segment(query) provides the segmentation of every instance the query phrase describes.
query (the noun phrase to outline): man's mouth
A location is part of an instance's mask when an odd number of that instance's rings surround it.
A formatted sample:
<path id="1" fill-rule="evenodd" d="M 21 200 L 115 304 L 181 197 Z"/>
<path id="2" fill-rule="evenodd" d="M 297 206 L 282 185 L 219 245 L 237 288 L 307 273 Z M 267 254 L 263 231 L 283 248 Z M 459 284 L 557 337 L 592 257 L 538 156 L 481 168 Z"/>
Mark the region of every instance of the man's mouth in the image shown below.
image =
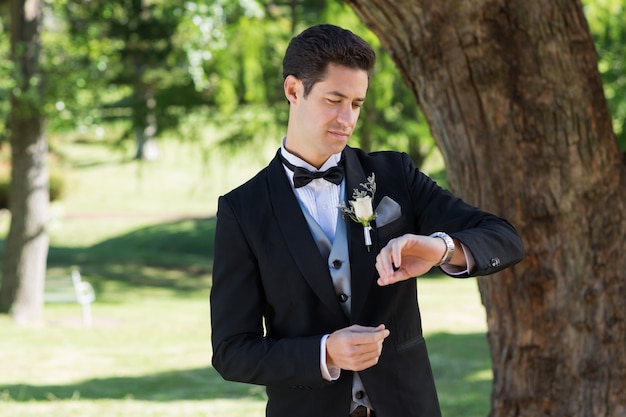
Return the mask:
<path id="1" fill-rule="evenodd" d="M 350 137 L 350 133 L 348 132 L 343 131 L 339 130 L 330 130 L 329 133 L 335 136 L 338 136 L 348 138 Z"/>

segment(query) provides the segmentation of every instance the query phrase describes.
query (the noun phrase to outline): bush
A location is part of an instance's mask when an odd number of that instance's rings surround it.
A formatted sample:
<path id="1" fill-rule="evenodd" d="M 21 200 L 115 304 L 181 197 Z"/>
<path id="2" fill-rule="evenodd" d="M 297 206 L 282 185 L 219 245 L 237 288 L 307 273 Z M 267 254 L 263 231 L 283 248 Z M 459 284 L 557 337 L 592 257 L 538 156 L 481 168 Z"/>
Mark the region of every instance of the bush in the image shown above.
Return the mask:
<path id="1" fill-rule="evenodd" d="M 8 178 L 7 178 L 2 177 L 0 180 L 0 209 L 3 209 L 8 207 L 9 183 Z"/>
<path id="2" fill-rule="evenodd" d="M 66 189 L 66 179 L 63 171 L 58 162 L 53 158 L 51 158 L 49 168 L 50 175 L 49 180 L 49 189 L 50 201 L 58 201 L 64 196 Z M 2 151 L 3 156 L 0 156 L 0 209 L 4 209 L 8 208 L 10 189 L 11 167 L 8 159 Z"/>

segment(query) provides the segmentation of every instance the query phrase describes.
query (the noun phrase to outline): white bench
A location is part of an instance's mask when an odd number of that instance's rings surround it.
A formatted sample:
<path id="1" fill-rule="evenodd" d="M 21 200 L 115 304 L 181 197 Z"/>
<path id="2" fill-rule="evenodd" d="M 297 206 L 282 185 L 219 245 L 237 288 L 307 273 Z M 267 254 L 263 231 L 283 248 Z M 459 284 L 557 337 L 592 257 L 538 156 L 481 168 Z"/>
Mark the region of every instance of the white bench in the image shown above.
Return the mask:
<path id="1" fill-rule="evenodd" d="M 46 282 L 44 296 L 44 302 L 49 303 L 62 303 L 75 302 L 81 305 L 82 311 L 82 320 L 83 326 L 88 327 L 92 326 L 91 305 L 95 300 L 95 293 L 91 284 L 82 280 L 80 272 L 76 269 L 72 269 L 71 274 L 67 275 L 54 276 L 46 277 Z"/>

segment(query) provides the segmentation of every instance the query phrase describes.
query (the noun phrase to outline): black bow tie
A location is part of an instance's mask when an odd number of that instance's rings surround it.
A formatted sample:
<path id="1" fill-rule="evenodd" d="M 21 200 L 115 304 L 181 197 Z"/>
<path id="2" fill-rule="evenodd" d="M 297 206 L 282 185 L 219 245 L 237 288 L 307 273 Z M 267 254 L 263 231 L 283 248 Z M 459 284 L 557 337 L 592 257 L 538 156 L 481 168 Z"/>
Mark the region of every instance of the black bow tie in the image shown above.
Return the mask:
<path id="1" fill-rule="evenodd" d="M 344 177 L 344 168 L 342 164 L 344 158 L 342 158 L 337 166 L 332 167 L 325 171 L 312 172 L 304 168 L 295 166 L 286 160 L 279 151 L 280 158 L 283 164 L 294 173 L 293 179 L 295 189 L 309 184 L 312 180 L 322 178 L 334 184 L 339 185 L 342 181 Z"/>

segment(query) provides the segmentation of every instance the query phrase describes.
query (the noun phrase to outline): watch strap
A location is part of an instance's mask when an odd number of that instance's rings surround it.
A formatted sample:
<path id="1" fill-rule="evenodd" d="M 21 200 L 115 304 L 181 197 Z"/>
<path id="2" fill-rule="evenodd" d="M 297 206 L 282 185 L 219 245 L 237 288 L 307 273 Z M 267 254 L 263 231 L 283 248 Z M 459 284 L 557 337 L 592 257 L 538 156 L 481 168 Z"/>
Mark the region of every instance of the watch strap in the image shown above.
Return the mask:
<path id="1" fill-rule="evenodd" d="M 434 266 L 439 266 L 447 264 L 450 262 L 454 254 L 456 248 L 453 240 L 447 233 L 441 232 L 435 232 L 430 235 L 430 237 L 434 237 L 441 238 L 445 242 L 446 246 L 446 250 L 440 261 Z"/>

